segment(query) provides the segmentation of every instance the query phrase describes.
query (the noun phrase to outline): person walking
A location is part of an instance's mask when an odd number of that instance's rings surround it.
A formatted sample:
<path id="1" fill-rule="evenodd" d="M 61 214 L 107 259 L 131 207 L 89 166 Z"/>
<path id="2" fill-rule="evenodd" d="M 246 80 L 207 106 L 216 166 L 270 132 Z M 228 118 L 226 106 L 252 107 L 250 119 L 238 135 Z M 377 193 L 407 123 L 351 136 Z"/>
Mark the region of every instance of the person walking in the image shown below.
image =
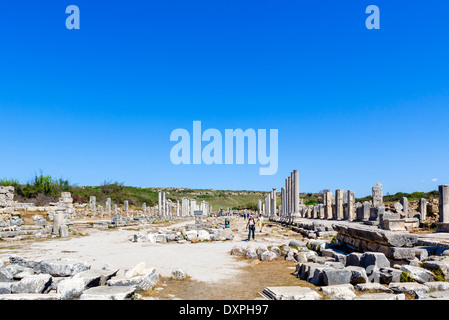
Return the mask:
<path id="1" fill-rule="evenodd" d="M 264 220 L 262 214 L 259 214 L 258 220 L 259 230 L 260 234 L 262 231 L 262 229 L 264 225 Z"/>
<path id="2" fill-rule="evenodd" d="M 254 241 L 255 235 L 255 220 L 253 216 L 251 216 L 253 215 L 249 216 L 248 221 L 246 228 L 249 230 L 248 237 L 248 241 L 250 241 L 251 235 L 252 233 L 252 238 Z"/>

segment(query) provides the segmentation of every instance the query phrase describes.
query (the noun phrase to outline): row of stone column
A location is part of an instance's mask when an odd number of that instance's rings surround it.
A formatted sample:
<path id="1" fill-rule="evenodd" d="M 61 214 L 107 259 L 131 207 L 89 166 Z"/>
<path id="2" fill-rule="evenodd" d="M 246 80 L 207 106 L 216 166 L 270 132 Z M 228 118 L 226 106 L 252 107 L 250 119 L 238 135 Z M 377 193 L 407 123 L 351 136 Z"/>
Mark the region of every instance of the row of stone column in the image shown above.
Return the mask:
<path id="1" fill-rule="evenodd" d="M 280 218 L 282 221 L 290 223 L 300 216 L 300 212 L 302 205 L 300 204 L 299 189 L 299 175 L 298 170 L 294 170 L 285 180 L 285 187 L 281 187 L 281 205 L 277 209 L 276 200 L 276 188 L 273 188 L 265 197 L 264 208 L 263 212 L 266 217 L 271 219 L 276 218 Z"/>
<path id="2" fill-rule="evenodd" d="M 211 208 L 209 204 L 205 200 L 197 204 L 195 199 L 189 199 L 185 197 L 181 201 L 181 207 L 179 200 L 177 200 L 176 209 L 176 216 L 193 216 L 196 211 L 201 211 L 203 215 L 209 215 Z M 172 210 L 173 206 L 171 200 L 166 200 L 165 192 L 158 191 L 158 216 L 172 216 L 173 212 Z"/>

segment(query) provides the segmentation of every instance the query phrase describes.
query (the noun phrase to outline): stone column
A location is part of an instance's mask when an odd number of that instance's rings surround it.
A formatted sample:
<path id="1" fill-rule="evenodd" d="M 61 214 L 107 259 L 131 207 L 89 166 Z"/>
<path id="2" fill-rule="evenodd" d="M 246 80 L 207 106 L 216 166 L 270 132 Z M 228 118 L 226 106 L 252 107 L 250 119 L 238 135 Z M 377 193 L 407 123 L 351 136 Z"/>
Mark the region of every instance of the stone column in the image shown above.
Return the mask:
<path id="1" fill-rule="evenodd" d="M 332 204 L 333 196 L 332 192 L 329 191 L 324 193 L 324 197 L 325 213 L 325 218 L 328 219 L 332 219 L 333 217 L 332 208 Z"/>
<path id="2" fill-rule="evenodd" d="M 288 199 L 288 210 L 289 208 L 288 215 L 288 221 L 291 221 L 291 219 L 293 212 L 293 204 L 292 193 L 293 195 L 292 188 L 292 179 L 290 175 L 287 179 L 288 185 L 288 189 L 287 193 Z"/>
<path id="3" fill-rule="evenodd" d="M 426 220 L 427 212 L 427 200 L 425 198 L 421 198 L 419 201 L 419 207 L 418 207 L 420 214 L 420 221 L 423 222 Z"/>
<path id="4" fill-rule="evenodd" d="M 176 216 L 178 216 L 179 218 L 180 212 L 180 203 L 178 199 L 177 201 Z"/>
<path id="5" fill-rule="evenodd" d="M 96 214 L 96 197 L 94 196 L 90 196 L 89 205 L 92 212 L 92 215 L 95 216 Z"/>
<path id="6" fill-rule="evenodd" d="M 125 200 L 124 203 L 124 211 L 127 217 L 128 215 L 129 217 L 129 211 L 128 200 Z"/>
<path id="7" fill-rule="evenodd" d="M 313 206 L 312 213 L 312 217 L 313 219 L 317 219 L 318 217 L 318 205 L 316 204 L 314 205 Z"/>
<path id="8" fill-rule="evenodd" d="M 355 195 L 353 191 L 349 190 L 347 190 L 347 199 L 348 197 L 347 208 L 348 215 L 347 219 L 350 221 L 354 221 L 356 219 L 355 208 Z"/>
<path id="9" fill-rule="evenodd" d="M 290 188 L 288 178 L 286 178 L 285 181 L 285 213 L 284 220 L 287 220 L 289 215 L 290 210 L 289 195 L 289 190 Z"/>
<path id="10" fill-rule="evenodd" d="M 325 219 L 325 205 L 323 204 L 319 204 L 318 206 L 319 218 L 321 219 Z"/>
<path id="11" fill-rule="evenodd" d="M 375 186 L 372 187 L 373 206 L 373 207 L 384 206 L 383 203 L 383 194 L 382 185 L 379 181 Z"/>
<path id="12" fill-rule="evenodd" d="M 147 210 L 146 203 L 143 203 L 142 206 L 142 211 L 143 215 L 146 215 Z"/>
<path id="13" fill-rule="evenodd" d="M 117 204 L 114 204 L 113 207 L 113 211 L 116 216 L 118 212 L 117 208 Z"/>
<path id="14" fill-rule="evenodd" d="M 98 209 L 100 217 L 103 218 L 103 207 L 100 205 L 98 205 Z"/>
<path id="15" fill-rule="evenodd" d="M 364 221 L 368 221 L 370 219 L 370 215 L 371 203 L 367 201 L 364 201 L 362 207 L 362 220 Z"/>
<path id="16" fill-rule="evenodd" d="M 272 216 L 275 217 L 276 217 L 276 206 L 277 208 L 276 201 L 276 188 L 273 188 L 272 191 L 272 207 L 271 205 L 272 212 Z"/>
<path id="17" fill-rule="evenodd" d="M 440 185 L 439 188 L 439 222 L 437 223 L 438 227 L 437 231 L 444 232 L 449 232 L 449 185 Z"/>
<path id="18" fill-rule="evenodd" d="M 166 201 L 165 192 L 162 192 L 162 214 L 165 218 L 166 214 Z"/>
<path id="19" fill-rule="evenodd" d="M 343 190 L 339 189 L 338 188 L 335 192 L 335 197 L 336 215 L 337 219 L 343 220 L 344 219 L 343 210 Z"/>
<path id="20" fill-rule="evenodd" d="M 53 217 L 53 222 L 52 235 L 60 236 L 60 229 L 64 224 L 64 214 L 62 213 L 55 213 Z"/>
<path id="21" fill-rule="evenodd" d="M 283 221 L 285 219 L 286 213 L 286 208 L 285 191 L 285 187 L 281 187 L 281 195 L 282 211 L 280 214 L 281 221 Z"/>
<path id="22" fill-rule="evenodd" d="M 293 173 L 293 203 L 294 211 L 292 217 L 292 223 L 296 222 L 299 217 L 300 219 L 300 208 L 299 189 L 299 174 L 298 170 L 294 170 Z"/>
<path id="23" fill-rule="evenodd" d="M 162 212 L 162 207 L 161 209 L 162 203 L 162 198 L 161 191 L 158 191 L 158 215 L 161 216 Z"/>
<path id="24" fill-rule="evenodd" d="M 111 198 L 107 198 L 106 203 L 106 212 L 109 217 L 111 214 Z"/>
<path id="25" fill-rule="evenodd" d="M 408 206 L 408 201 L 407 197 L 402 197 L 400 201 L 401 205 L 402 203 L 403 208 L 403 212 L 405 216 L 405 218 L 411 218 L 409 217 Z"/>

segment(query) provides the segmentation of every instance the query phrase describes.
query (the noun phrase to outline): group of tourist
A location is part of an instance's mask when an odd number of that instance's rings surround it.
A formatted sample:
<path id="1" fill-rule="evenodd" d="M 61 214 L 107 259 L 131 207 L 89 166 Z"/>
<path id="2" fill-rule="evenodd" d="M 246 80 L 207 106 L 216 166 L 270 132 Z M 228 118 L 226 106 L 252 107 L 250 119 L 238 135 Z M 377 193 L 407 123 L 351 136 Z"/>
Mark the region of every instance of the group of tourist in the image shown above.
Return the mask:
<path id="1" fill-rule="evenodd" d="M 252 234 L 253 241 L 255 238 L 256 220 L 253 215 L 252 215 L 248 213 L 243 213 L 243 216 L 245 220 L 248 219 L 248 221 L 246 227 L 249 231 L 248 236 L 248 240 L 249 242 Z M 262 214 L 259 214 L 259 215 L 257 219 L 257 223 L 259 228 L 259 232 L 262 232 L 262 229 L 264 225 L 264 220 Z"/>

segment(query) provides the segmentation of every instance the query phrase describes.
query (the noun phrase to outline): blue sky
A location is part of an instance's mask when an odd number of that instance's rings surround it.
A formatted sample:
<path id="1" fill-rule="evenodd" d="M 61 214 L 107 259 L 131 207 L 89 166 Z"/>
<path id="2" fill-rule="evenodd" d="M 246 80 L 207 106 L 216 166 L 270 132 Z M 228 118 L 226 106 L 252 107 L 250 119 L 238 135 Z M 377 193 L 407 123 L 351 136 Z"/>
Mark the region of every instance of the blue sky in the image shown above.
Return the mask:
<path id="1" fill-rule="evenodd" d="M 372 186 L 380 180 L 386 193 L 436 190 L 438 184 L 449 184 L 449 41 L 449 1 L 376 1 L 353 0 L 339 1 L 267 0 L 119 1 L 16 1 L 0 2 L 0 97 L 1 137 L 0 178 L 15 178 L 25 182 L 41 170 L 46 174 L 65 178 L 78 185 L 99 185 L 105 180 L 121 181 L 128 185 L 148 187 L 177 187 L 261 190 L 282 187 L 285 178 L 294 168 L 299 170 L 301 192 L 317 192 L 323 189 L 352 189 L 360 197 L 370 194 Z M 279 171 L 273 176 L 259 176 L 259 165 L 173 165 L 170 161 L 170 132 L 178 127 L 192 131 L 193 120 L 202 121 L 203 129 L 279 129 Z M 65 8 L 72 4 L 79 6 L 81 14 L 81 30 L 67 30 Z M 381 30 L 367 30 L 365 8 L 372 3 L 380 7 Z"/>

